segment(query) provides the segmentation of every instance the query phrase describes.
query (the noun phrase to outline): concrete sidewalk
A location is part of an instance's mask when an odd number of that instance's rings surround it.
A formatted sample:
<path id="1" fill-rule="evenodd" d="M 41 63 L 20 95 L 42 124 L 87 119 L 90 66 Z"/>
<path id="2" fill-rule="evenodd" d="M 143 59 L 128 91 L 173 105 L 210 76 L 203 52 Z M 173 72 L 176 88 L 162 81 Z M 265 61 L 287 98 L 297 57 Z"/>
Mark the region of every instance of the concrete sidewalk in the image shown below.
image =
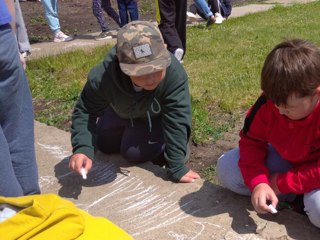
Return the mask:
<path id="1" fill-rule="evenodd" d="M 257 215 L 250 204 L 250 198 L 237 195 L 209 182 L 200 180 L 190 184 L 175 184 L 167 180 L 165 170 L 150 163 L 146 163 L 136 166 L 129 165 L 118 155 L 105 155 L 101 153 L 97 153 L 97 159 L 86 181 L 79 176 L 69 171 L 68 164 L 68 159 L 71 153 L 70 133 L 40 123 L 35 121 L 35 144 L 38 163 L 41 189 L 43 193 L 54 193 L 73 202 L 79 207 L 93 215 L 106 217 L 125 230 L 137 240 L 174 240 L 249 239 L 319 239 L 320 230 L 312 226 L 307 217 L 290 210 L 283 210 L 276 215 Z M 111 40 L 98 42 L 90 35 L 79 37 L 70 43 L 48 43 L 34 44 L 32 58 L 64 52 L 71 49 L 93 47 L 99 44 L 108 44 Z M 251 5 L 233 9 L 233 17 L 240 16 L 253 12 L 266 10 L 274 6 L 273 4 L 265 4 L 261 5 Z"/>

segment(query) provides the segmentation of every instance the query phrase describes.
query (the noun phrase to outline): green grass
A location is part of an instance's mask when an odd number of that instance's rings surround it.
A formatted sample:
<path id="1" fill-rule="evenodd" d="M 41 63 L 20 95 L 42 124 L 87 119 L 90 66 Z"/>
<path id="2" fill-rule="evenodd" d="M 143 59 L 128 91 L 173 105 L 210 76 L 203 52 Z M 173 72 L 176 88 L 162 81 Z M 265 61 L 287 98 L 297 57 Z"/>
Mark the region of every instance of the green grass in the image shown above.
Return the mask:
<path id="1" fill-rule="evenodd" d="M 74 105 L 86 81 L 87 75 L 91 68 L 103 59 L 104 56 L 111 46 L 106 46 L 87 50 L 79 50 L 59 55 L 58 57 L 54 56 L 28 61 L 27 66 L 27 76 L 28 76 L 35 107 L 35 116 L 36 120 L 67 130 Z"/>
<path id="2" fill-rule="evenodd" d="M 309 4 L 295 5 L 291 7 L 285 7 L 277 6 L 270 11 L 253 14 L 234 19 L 230 19 L 219 26 L 214 26 L 208 29 L 203 26 L 196 26 L 188 29 L 187 54 L 184 60 L 184 65 L 189 75 L 193 107 L 193 137 L 196 142 L 201 142 L 213 137 L 214 140 L 238 119 L 242 112 L 252 104 L 260 93 L 260 73 L 265 57 L 277 43 L 286 38 L 299 38 L 308 39 L 320 46 L 319 29 L 319 15 L 320 5 L 319 1 Z"/>
<path id="3" fill-rule="evenodd" d="M 184 66 L 189 75 L 193 112 L 193 130 L 192 135 L 195 142 L 204 142 L 218 139 L 221 133 L 225 132 L 237 122 L 241 115 L 255 100 L 260 92 L 259 80 L 261 68 L 266 56 L 276 44 L 286 38 L 299 38 L 308 39 L 320 46 L 319 21 L 320 1 L 314 3 L 294 5 L 290 7 L 284 7 L 278 6 L 267 12 L 257 13 L 234 19 L 229 19 L 219 26 L 213 26 L 208 29 L 204 25 L 188 28 L 187 35 L 187 52 L 184 62 Z M 60 126 L 69 121 L 73 106 L 85 82 L 88 71 L 101 60 L 111 46 L 107 46 L 85 51 L 78 50 L 71 53 L 62 54 L 57 57 L 49 57 L 28 62 L 27 74 L 29 78 L 34 101 L 42 104 L 42 111 L 36 112 L 36 119 L 51 125 Z"/>

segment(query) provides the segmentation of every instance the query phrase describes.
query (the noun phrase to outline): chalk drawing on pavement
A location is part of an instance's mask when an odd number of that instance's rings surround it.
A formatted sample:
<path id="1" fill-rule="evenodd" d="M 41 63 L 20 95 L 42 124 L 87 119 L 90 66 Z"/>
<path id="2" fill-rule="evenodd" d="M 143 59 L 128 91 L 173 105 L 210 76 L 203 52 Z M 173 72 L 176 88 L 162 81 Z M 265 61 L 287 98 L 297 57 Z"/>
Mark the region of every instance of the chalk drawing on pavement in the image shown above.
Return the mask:
<path id="1" fill-rule="evenodd" d="M 94 211 L 95 207 L 105 207 L 105 212 L 124 216 L 121 221 L 116 224 L 126 226 L 126 230 L 134 237 L 142 236 L 147 233 L 161 229 L 164 229 L 193 215 L 204 210 L 199 207 L 195 207 L 192 199 L 183 203 L 175 200 L 175 191 L 164 194 L 158 186 L 146 184 L 142 179 L 135 175 L 131 175 L 129 171 L 124 172 L 111 162 L 105 161 L 95 161 L 91 170 L 85 183 L 95 185 L 105 184 L 106 187 L 94 193 L 96 197 L 90 202 L 77 202 L 76 205 L 89 213 Z M 40 147 L 56 158 L 61 160 L 70 156 L 70 152 L 65 150 L 63 146 L 51 145 L 38 143 Z M 42 189 L 48 188 L 58 181 L 60 182 L 69 177 L 74 178 L 75 173 L 71 172 L 67 172 L 56 177 L 50 176 L 41 176 L 39 183 Z M 168 232 L 169 236 L 177 240 L 193 240 L 200 236 L 205 229 L 204 225 L 200 222 L 196 222 L 200 226 L 197 231 L 187 233 L 179 233 L 172 231 Z"/>
<path id="2" fill-rule="evenodd" d="M 65 158 L 70 156 L 70 151 L 66 151 L 63 146 L 55 145 L 42 144 L 38 142 L 36 143 L 44 150 L 52 155 L 57 159 L 61 160 Z"/>

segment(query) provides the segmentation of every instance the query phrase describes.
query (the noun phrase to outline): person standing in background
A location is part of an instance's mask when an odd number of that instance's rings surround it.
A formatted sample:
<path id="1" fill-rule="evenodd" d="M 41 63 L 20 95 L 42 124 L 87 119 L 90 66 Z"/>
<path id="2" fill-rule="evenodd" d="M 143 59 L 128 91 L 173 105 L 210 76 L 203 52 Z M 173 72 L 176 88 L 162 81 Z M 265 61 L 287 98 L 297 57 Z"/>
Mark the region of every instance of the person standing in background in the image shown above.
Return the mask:
<path id="1" fill-rule="evenodd" d="M 19 0 L 14 0 L 15 4 L 16 20 L 16 33 L 18 44 L 19 50 L 23 57 L 25 58 L 31 55 L 31 48 L 27 32 L 27 28 L 26 30 L 24 19 L 21 10 Z"/>
<path id="2" fill-rule="evenodd" d="M 19 52 L 15 35 L 14 33 L 16 24 L 15 19 L 15 13 L 14 0 L 0 0 L 0 84 L 0 173 L 0 196 L 12 197 L 35 194 L 39 194 L 40 190 L 38 182 L 38 170 L 35 157 L 34 140 L 34 121 L 31 95 L 27 79 L 23 68 L 19 58 Z"/>
<path id="3" fill-rule="evenodd" d="M 136 0 L 117 0 L 121 25 L 121 27 L 125 25 L 131 21 L 134 21 L 139 19 L 139 12 L 137 2 Z M 129 17 L 130 15 L 130 19 L 129 21 Z"/>
<path id="4" fill-rule="evenodd" d="M 120 18 L 116 11 L 113 9 L 110 0 L 93 0 L 92 7 L 93 11 L 93 15 L 96 17 L 99 24 L 102 32 L 97 36 L 96 35 L 95 40 L 102 40 L 111 39 L 112 35 L 108 26 L 105 18 L 102 11 L 103 10 L 116 22 L 118 26 L 121 26 Z"/>
<path id="5" fill-rule="evenodd" d="M 187 1 L 175 0 L 156 0 L 156 5 L 159 5 L 155 8 L 160 12 L 156 15 L 160 17 L 158 20 L 159 28 L 169 51 L 174 54 L 174 55 L 181 63 L 186 51 L 186 19 Z"/>
<path id="6" fill-rule="evenodd" d="M 190 12 L 187 12 L 188 17 L 192 18 L 196 18 L 195 14 L 199 14 L 203 19 L 207 20 L 207 26 L 209 26 L 215 23 L 216 24 L 221 24 L 225 20 L 231 15 L 232 8 L 231 1 L 229 0 L 208 0 L 208 2 L 205 0 L 194 0 L 194 4 L 191 4 L 189 8 Z"/>
<path id="7" fill-rule="evenodd" d="M 42 0 L 41 2 L 43 5 L 46 19 L 50 28 L 53 33 L 54 37 L 54 42 L 65 42 L 73 40 L 73 37 L 67 35 L 63 32 L 61 31 L 59 18 L 58 13 L 58 0 Z"/>

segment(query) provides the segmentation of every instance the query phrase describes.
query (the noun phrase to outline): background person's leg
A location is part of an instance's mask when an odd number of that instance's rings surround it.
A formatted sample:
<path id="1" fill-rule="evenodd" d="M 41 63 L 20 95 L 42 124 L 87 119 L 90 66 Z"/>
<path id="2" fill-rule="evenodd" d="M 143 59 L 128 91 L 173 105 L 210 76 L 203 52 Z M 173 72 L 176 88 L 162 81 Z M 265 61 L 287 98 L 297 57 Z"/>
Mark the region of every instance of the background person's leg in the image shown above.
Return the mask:
<path id="1" fill-rule="evenodd" d="M 139 19 L 139 14 L 138 5 L 136 0 L 130 0 L 128 5 L 127 8 L 128 11 L 130 16 L 130 21 L 140 20 Z"/>
<path id="2" fill-rule="evenodd" d="M 49 26 L 51 30 L 54 34 L 58 33 L 60 30 L 60 25 L 58 13 L 58 5 L 57 0 L 42 0 L 41 2 L 44 8 L 45 16 L 47 20 Z"/>
<path id="3" fill-rule="evenodd" d="M 26 52 L 30 52 L 27 54 L 30 54 L 31 48 L 28 36 L 27 31 L 21 10 L 20 5 L 18 0 L 16 2 L 15 0 L 16 19 L 16 32 L 19 49 L 21 53 Z"/>
<path id="4" fill-rule="evenodd" d="M 118 24 L 119 27 L 121 25 L 120 20 L 120 18 L 118 14 L 114 9 L 111 4 L 110 0 L 103 0 L 101 6 L 108 15 L 109 16 Z"/>
<path id="5" fill-rule="evenodd" d="M 182 44 L 182 48 L 184 52 L 184 56 L 186 52 L 186 19 L 187 5 L 187 1 L 176 0 L 176 11 L 175 26 L 177 30 L 180 40 Z"/>
<path id="6" fill-rule="evenodd" d="M 102 11 L 102 3 L 100 2 L 104 0 L 93 0 L 92 5 L 93 14 L 96 18 L 100 26 L 102 32 L 108 32 L 109 30 L 109 29 L 106 22 L 105 18 Z"/>
<path id="7" fill-rule="evenodd" d="M 121 27 L 127 24 L 129 20 L 128 21 L 128 16 L 126 8 L 125 0 L 117 0 L 118 8 L 119 12 L 120 22 L 121 24 L 120 25 Z"/>
<path id="8" fill-rule="evenodd" d="M 212 16 L 214 15 L 212 11 L 211 13 L 211 9 L 210 9 L 206 0 L 194 0 L 194 3 L 199 11 L 205 16 L 205 19 L 207 19 Z"/>
<path id="9" fill-rule="evenodd" d="M 176 28 L 176 8 L 175 1 L 173 0 L 158 0 L 159 11 L 160 15 L 160 19 L 159 28 L 164 39 L 164 41 L 167 45 L 168 50 L 172 53 L 174 53 L 177 48 L 183 49 L 183 44 L 179 36 L 178 32 Z M 186 12 L 183 13 L 186 15 Z"/>

